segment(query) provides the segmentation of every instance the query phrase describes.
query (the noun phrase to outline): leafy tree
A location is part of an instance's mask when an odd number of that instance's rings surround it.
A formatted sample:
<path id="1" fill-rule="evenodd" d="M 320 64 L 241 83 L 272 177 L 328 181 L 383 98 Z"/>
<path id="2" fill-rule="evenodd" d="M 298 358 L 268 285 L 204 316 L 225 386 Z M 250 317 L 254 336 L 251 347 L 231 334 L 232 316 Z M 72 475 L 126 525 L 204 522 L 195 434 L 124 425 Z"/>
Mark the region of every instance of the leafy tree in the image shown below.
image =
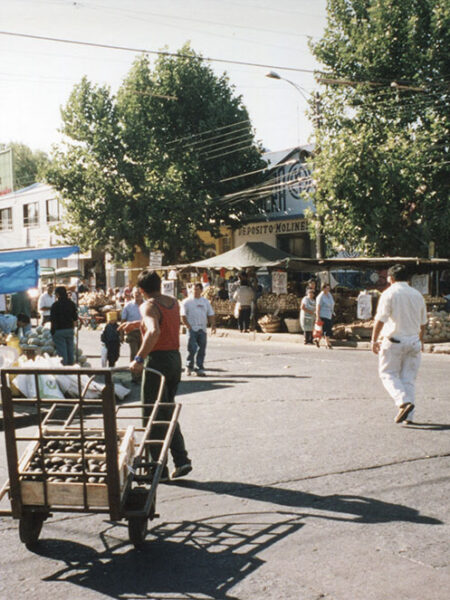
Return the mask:
<path id="1" fill-rule="evenodd" d="M 14 189 L 17 190 L 28 186 L 40 180 L 43 176 L 45 169 L 48 164 L 48 157 L 46 153 L 40 150 L 34 151 L 24 144 L 15 142 L 11 142 L 7 144 L 0 144 L 0 149 L 12 148 L 13 155 L 14 175 Z"/>
<path id="2" fill-rule="evenodd" d="M 199 257 L 200 241 L 196 233 L 201 228 L 217 235 L 220 224 L 237 224 L 241 216 L 252 208 L 242 203 L 230 213 L 229 207 L 219 199 L 243 185 L 235 180 L 224 182 L 220 180 L 263 168 L 261 149 L 255 142 L 248 115 L 241 98 L 236 96 L 225 75 L 218 77 L 188 45 L 180 50 L 183 57 L 160 56 L 153 71 L 146 55 L 137 58 L 115 97 L 107 87 L 96 86 L 84 79 L 74 89 L 62 114 L 66 143 L 55 151 L 46 179 L 62 193 L 71 220 L 61 231 L 68 242 L 78 242 L 85 248 L 95 245 L 109 251 L 117 259 L 130 259 L 137 246 L 144 251 L 162 250 L 168 263 Z M 259 180 L 257 174 L 250 182 Z"/>
<path id="3" fill-rule="evenodd" d="M 450 102 L 449 91 L 450 61 L 450 4 L 445 0 L 328 0 L 328 23 L 323 38 L 312 46 L 314 54 L 324 65 L 328 84 L 320 97 L 321 113 L 317 136 L 318 149 L 314 162 L 316 216 L 329 243 L 335 248 L 339 246 L 373 255 L 427 255 L 429 242 L 434 240 L 440 256 L 449 256 L 450 205 L 449 200 L 450 173 L 449 148 Z M 341 80 L 339 84 L 330 83 L 330 79 Z M 342 80 L 360 83 L 343 84 Z"/>

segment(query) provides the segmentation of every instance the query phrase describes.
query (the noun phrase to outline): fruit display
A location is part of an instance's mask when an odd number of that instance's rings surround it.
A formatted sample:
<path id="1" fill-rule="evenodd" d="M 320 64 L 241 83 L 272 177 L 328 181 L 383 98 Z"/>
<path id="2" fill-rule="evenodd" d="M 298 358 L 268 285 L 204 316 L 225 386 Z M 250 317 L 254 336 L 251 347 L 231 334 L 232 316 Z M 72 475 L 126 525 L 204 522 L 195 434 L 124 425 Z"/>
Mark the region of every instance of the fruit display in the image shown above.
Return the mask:
<path id="1" fill-rule="evenodd" d="M 33 330 L 27 335 L 21 337 L 19 341 L 20 347 L 23 351 L 28 350 L 33 350 L 37 355 L 47 354 L 51 356 L 55 354 L 55 348 L 51 333 L 49 329 L 41 326 L 39 326 L 34 330 Z"/>
<path id="2" fill-rule="evenodd" d="M 424 342 L 441 342 L 450 340 L 450 314 L 445 311 L 440 311 L 434 310 L 428 313 L 428 320 L 424 337 Z"/>
<path id="3" fill-rule="evenodd" d="M 257 308 L 259 312 L 273 313 L 277 311 L 299 311 L 300 307 L 300 300 L 295 293 L 290 293 L 286 294 L 264 293 L 257 301 Z"/>
<path id="4" fill-rule="evenodd" d="M 102 307 L 111 304 L 111 300 L 109 296 L 108 296 L 102 291 L 98 292 L 88 292 L 80 295 L 78 302 L 79 305 L 87 306 L 91 308 Z"/>

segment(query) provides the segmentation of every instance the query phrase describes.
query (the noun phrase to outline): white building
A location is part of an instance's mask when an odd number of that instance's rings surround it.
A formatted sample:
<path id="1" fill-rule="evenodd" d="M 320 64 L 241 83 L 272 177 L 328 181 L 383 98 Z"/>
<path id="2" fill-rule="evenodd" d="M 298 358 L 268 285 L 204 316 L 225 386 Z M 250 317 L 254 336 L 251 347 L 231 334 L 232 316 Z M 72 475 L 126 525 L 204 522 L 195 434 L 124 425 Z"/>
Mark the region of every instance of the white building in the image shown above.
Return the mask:
<path id="1" fill-rule="evenodd" d="M 33 248 L 41 248 L 59 245 L 65 245 L 52 230 L 52 226 L 56 225 L 63 217 L 63 210 L 57 194 L 51 186 L 41 183 L 35 183 L 23 189 L 0 196 L 0 251 L 19 250 Z M 65 259 L 57 259 L 41 260 L 40 263 L 42 267 L 81 269 L 81 261 L 89 257 L 85 255 L 75 255 Z"/>

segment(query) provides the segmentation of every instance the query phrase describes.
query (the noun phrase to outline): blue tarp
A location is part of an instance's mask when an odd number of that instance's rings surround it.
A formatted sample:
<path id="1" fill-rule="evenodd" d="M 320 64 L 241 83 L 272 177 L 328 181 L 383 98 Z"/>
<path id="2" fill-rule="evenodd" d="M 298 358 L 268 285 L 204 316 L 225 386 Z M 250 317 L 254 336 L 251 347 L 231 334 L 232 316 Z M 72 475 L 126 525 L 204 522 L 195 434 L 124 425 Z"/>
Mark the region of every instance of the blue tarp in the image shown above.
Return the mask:
<path id="1" fill-rule="evenodd" d="M 12 251 L 6 252 L 0 252 L 0 293 L 13 293 L 30 289 L 37 286 L 39 277 L 39 259 L 43 259 L 64 258 L 80 251 L 79 246 L 61 246 L 59 247 L 43 248 Z"/>
<path id="2" fill-rule="evenodd" d="M 13 293 L 21 291 L 25 291 L 36 286 L 39 278 L 39 261 L 31 260 L 20 262 L 16 262 L 0 263 L 0 293 Z"/>
<path id="3" fill-rule="evenodd" d="M 42 248 L 38 248 L 10 251 L 0 252 L 0 263 L 9 262 L 22 262 L 28 260 L 50 259 L 57 258 L 64 258 L 72 254 L 80 252 L 79 246 L 54 246 L 56 247 Z"/>

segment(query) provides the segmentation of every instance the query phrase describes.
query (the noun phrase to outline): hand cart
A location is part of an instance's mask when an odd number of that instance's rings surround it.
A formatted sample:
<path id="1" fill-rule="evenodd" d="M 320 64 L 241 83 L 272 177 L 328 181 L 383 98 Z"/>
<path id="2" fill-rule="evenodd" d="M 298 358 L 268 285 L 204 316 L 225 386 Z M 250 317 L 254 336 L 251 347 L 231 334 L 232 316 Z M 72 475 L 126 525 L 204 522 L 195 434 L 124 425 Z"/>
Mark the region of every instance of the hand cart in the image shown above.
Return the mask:
<path id="1" fill-rule="evenodd" d="M 0 510 L 0 516 L 11 516 L 19 521 L 19 537 L 30 549 L 38 540 L 44 521 L 55 512 L 109 513 L 111 521 L 128 520 L 129 541 L 138 548 L 144 544 L 149 519 L 156 518 L 156 491 L 166 464 L 168 452 L 182 405 L 162 402 L 165 380 L 162 374 L 152 369 L 146 369 L 161 377 L 157 398 L 154 404 L 124 403 L 116 407 L 112 373 L 127 369 L 77 369 L 64 367 L 59 369 L 29 369 L 11 368 L 1 370 L 1 392 L 9 479 L 0 491 L 0 501 L 8 492 L 12 510 Z M 45 397 L 41 392 L 41 377 L 71 376 L 72 383 L 76 382 L 76 397 L 59 399 Z M 34 434 L 20 435 L 16 410 L 30 407 L 36 414 L 37 430 Z M 14 397 L 12 390 L 14 378 L 21 375 L 32 377 L 34 381 L 35 398 Z M 93 398 L 91 387 L 98 378 L 104 383 L 100 398 Z M 161 430 L 160 439 L 155 439 L 155 429 Z"/>

